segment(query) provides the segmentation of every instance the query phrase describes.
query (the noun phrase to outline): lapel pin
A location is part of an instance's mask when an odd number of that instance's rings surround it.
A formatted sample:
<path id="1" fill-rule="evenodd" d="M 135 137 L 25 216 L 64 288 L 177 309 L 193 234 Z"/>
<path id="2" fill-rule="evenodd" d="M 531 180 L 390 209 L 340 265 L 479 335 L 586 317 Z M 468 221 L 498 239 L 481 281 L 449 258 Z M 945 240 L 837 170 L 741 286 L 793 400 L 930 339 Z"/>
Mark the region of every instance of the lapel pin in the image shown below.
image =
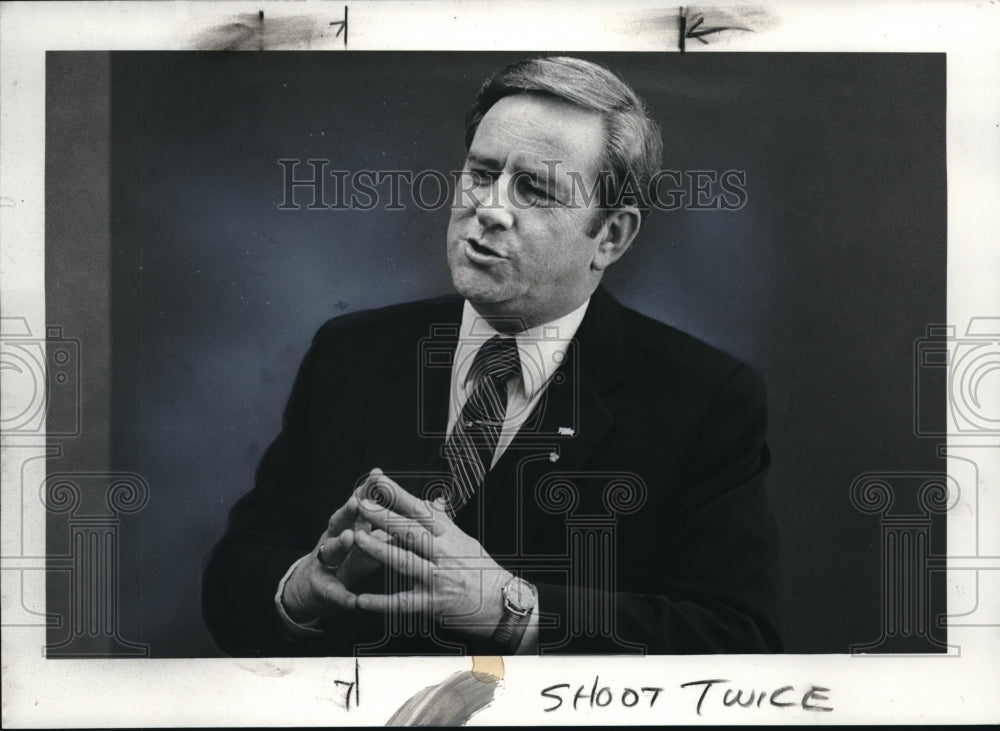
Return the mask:
<path id="1" fill-rule="evenodd" d="M 562 436 L 575 436 L 575 430 L 569 427 L 558 427 L 558 434 Z"/>
<path id="2" fill-rule="evenodd" d="M 553 463 L 557 462 L 560 456 L 558 452 L 554 451 L 549 453 L 549 460 L 552 464 Z"/>

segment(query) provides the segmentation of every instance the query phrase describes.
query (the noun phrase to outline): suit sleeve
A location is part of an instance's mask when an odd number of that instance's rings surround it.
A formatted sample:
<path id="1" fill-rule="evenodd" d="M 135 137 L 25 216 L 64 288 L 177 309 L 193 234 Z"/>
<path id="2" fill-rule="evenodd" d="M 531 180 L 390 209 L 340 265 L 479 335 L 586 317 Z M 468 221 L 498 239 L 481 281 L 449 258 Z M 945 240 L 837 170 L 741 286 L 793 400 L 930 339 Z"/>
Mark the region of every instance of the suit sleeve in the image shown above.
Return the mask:
<path id="1" fill-rule="evenodd" d="M 324 329 L 317 335 L 299 370 L 283 419 L 282 430 L 266 451 L 257 469 L 255 486 L 236 503 L 230 514 L 227 530 L 210 555 L 203 574 L 202 593 L 203 616 L 214 640 L 227 653 L 238 656 L 265 656 L 301 654 L 303 642 L 287 634 L 273 603 L 276 589 L 291 565 L 313 549 L 329 518 L 326 508 L 319 505 L 309 486 L 309 461 L 305 458 L 315 431 L 309 428 L 312 420 L 310 401 L 317 384 L 331 377 L 317 367 Z M 345 490 L 344 499 L 349 495 L 349 485 Z M 335 655 L 335 647 L 326 650 Z"/>
<path id="2" fill-rule="evenodd" d="M 692 460 L 669 511 L 648 517 L 663 528 L 654 556 L 619 556 L 618 571 L 628 570 L 622 562 L 644 562 L 648 569 L 648 591 L 616 593 L 608 598 L 615 621 L 614 631 L 597 637 L 565 638 L 559 628 L 542 629 L 540 643 L 558 652 L 627 652 L 626 645 L 642 647 L 650 654 L 768 653 L 782 650 L 776 626 L 775 567 L 778 554 L 778 534 L 765 491 L 765 478 L 771 458 L 766 442 L 766 409 L 763 380 L 747 366 L 739 366 L 719 392 L 705 419 Z M 594 596 L 584 588 L 539 585 L 540 607 L 592 606 Z"/>

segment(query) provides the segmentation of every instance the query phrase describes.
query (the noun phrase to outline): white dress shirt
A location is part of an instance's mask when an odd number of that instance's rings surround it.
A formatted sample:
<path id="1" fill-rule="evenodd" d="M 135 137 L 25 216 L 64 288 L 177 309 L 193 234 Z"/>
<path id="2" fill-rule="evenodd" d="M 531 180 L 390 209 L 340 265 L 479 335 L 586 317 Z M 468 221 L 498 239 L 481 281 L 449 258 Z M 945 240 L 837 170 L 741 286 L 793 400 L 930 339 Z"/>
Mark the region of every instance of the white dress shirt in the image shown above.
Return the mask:
<path id="1" fill-rule="evenodd" d="M 560 365 L 589 305 L 589 299 L 571 312 L 553 321 L 513 334 L 517 342 L 521 372 L 507 381 L 507 406 L 504 424 L 491 467 L 495 466 L 535 407 L 544 392 L 545 387 Z M 452 367 L 447 434 L 451 434 L 465 403 L 472 394 L 477 384 L 468 376 L 478 349 L 499 332 L 466 301 L 464 305 L 458 343 Z"/>

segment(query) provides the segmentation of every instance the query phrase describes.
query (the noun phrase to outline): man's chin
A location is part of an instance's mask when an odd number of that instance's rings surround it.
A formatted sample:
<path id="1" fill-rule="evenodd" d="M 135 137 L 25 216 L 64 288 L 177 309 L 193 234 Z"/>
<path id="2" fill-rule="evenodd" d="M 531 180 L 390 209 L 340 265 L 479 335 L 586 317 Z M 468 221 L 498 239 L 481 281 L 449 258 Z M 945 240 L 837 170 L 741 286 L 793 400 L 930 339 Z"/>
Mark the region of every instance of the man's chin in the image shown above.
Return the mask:
<path id="1" fill-rule="evenodd" d="M 508 317 L 515 313 L 510 310 L 516 310 L 510 298 L 504 293 L 489 289 L 472 286 L 468 286 L 468 283 L 454 282 L 456 292 L 471 304 L 478 314 L 484 317 Z"/>
<path id="2" fill-rule="evenodd" d="M 497 286 L 496 282 L 478 272 L 468 270 L 464 268 L 452 268 L 452 280 L 453 286 L 457 293 L 474 305 L 487 307 L 501 303 L 506 298 Z"/>
<path id="3" fill-rule="evenodd" d="M 500 298 L 479 292 L 457 289 L 458 293 L 474 307 L 479 314 L 486 315 L 499 315 L 506 314 L 504 305 L 506 303 Z"/>

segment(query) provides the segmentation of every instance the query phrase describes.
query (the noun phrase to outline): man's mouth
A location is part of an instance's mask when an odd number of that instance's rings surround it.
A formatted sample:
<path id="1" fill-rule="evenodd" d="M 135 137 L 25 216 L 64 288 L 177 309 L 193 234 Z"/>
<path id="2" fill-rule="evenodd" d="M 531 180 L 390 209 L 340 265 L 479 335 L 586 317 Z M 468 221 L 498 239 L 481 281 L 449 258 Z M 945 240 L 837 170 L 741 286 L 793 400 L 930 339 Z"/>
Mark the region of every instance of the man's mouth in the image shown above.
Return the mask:
<path id="1" fill-rule="evenodd" d="M 483 244 L 476 239 L 472 238 L 467 238 L 466 241 L 467 242 L 469 251 L 479 257 L 498 258 L 502 258 L 502 255 L 498 252 L 490 247 Z"/>

